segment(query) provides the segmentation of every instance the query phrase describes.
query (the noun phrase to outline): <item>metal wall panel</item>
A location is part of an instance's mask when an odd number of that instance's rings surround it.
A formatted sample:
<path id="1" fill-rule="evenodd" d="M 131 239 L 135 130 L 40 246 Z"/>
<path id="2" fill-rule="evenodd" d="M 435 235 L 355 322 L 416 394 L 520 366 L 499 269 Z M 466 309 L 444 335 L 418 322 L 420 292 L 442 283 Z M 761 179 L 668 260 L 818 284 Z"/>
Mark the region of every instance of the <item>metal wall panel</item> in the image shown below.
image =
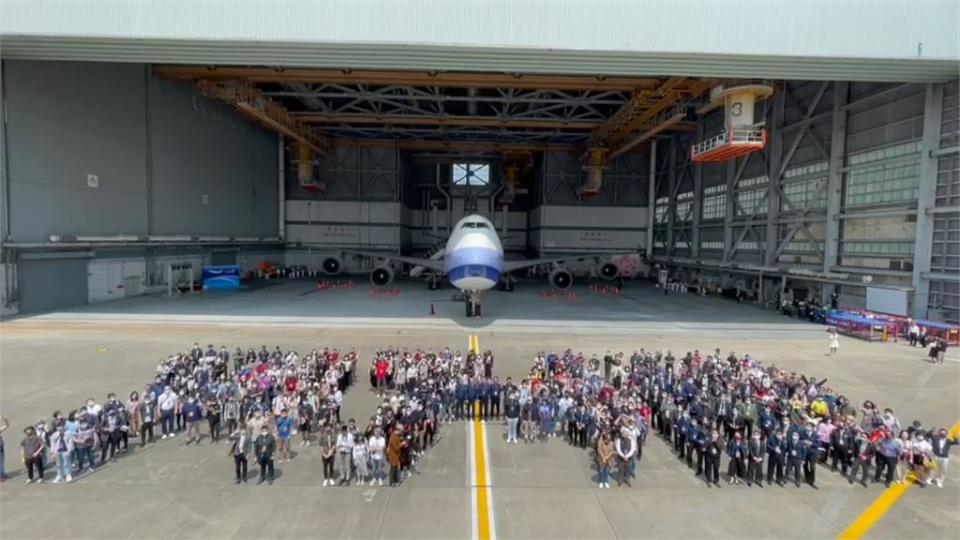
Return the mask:
<path id="1" fill-rule="evenodd" d="M 95 2 L 9 0 L 1 4 L 0 31 L 7 36 L 3 54 L 45 58 L 70 58 L 209 63 L 456 70 L 666 74 L 737 77 L 899 80 L 903 77 L 953 77 L 958 59 L 958 6 L 950 0 L 908 2 L 815 0 L 792 4 L 788 10 L 779 2 L 761 3 L 745 0 L 679 0 L 670 2 L 568 1 L 545 7 L 542 1 L 530 0 L 506 2 L 426 0 L 411 10 L 406 3 L 388 1 L 276 2 L 265 0 L 244 2 L 242 9 L 220 2 L 173 1 L 121 2 L 102 0 Z"/>
<path id="2" fill-rule="evenodd" d="M 52 234 L 106 235 L 111 234 L 147 234 L 146 132 L 144 128 L 145 79 L 143 66 L 52 62 L 5 61 L 5 109 L 10 188 L 11 236 L 18 241 L 45 241 Z M 97 175 L 99 188 L 88 187 L 87 174 Z"/>
<path id="3" fill-rule="evenodd" d="M 88 275 L 86 259 L 53 259 L 49 260 L 23 260 L 20 264 L 20 313 L 32 313 L 59 309 L 86 304 L 88 300 Z"/>
<path id="4" fill-rule="evenodd" d="M 158 234 L 227 234 L 237 236 L 275 236 L 277 227 L 277 151 L 276 136 L 241 118 L 227 106 L 196 96 L 189 85 L 151 79 L 149 102 L 153 172 L 154 232 Z"/>

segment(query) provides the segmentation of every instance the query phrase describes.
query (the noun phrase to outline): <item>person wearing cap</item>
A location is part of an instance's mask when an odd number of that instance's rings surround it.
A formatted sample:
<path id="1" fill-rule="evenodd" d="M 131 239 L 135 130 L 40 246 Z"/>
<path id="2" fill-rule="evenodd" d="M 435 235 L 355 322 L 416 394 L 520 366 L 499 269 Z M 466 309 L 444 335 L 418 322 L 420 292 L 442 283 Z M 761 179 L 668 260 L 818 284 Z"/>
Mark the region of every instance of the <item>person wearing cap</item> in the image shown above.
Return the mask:
<path id="1" fill-rule="evenodd" d="M 269 432 L 268 427 L 265 425 L 261 427 L 260 432 L 254 443 L 254 449 L 260 471 L 258 484 L 262 484 L 266 480 L 271 486 L 274 479 L 274 455 L 276 447 L 276 441 L 273 435 Z"/>

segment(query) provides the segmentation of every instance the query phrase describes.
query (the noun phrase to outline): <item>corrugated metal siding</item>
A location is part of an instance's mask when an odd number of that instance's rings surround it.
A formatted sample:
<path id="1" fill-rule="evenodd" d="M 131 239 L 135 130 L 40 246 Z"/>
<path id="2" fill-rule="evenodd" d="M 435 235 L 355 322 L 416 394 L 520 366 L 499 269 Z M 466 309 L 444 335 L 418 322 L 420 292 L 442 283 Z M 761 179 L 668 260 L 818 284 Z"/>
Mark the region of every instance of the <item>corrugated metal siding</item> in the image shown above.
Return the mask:
<path id="1" fill-rule="evenodd" d="M 263 65 L 365 69 L 387 69 L 513 72 L 559 74 L 584 74 L 715 77 L 720 78 L 751 77 L 778 79 L 921 82 L 942 82 L 956 77 L 960 64 L 951 60 L 897 60 L 866 58 L 789 58 L 768 56 L 718 55 L 691 55 L 671 53 L 641 53 L 484 48 L 464 48 L 405 45 L 352 45 L 230 42 L 72 38 L 41 38 L 21 36 L 5 36 L 0 43 L 0 56 L 14 59 L 241 65 Z"/>
<path id="2" fill-rule="evenodd" d="M 320 3 L 297 0 L 245 0 L 241 3 L 216 0 L 139 0 L 131 3 L 112 0 L 4 0 L 0 33 L 61 36 L 313 42 L 404 43 L 582 50 L 791 55 L 841 57 L 916 58 L 918 43 L 923 43 L 923 57 L 957 59 L 958 3 L 952 0 L 897 1 L 883 0 L 818 0 L 763 2 L 752 0 L 672 0 L 668 2 L 629 2 L 621 0 L 566 0 L 560 3 L 535 0 L 421 0 L 415 3 L 390 0 L 328 0 Z"/>
<path id="3" fill-rule="evenodd" d="M 203 0 L 180 1 L 96 2 L 8 0 L 0 4 L 0 34 L 4 34 L 2 55 L 13 58 L 317 66 L 366 68 L 519 71 L 539 73 L 575 73 L 775 77 L 801 79 L 938 81 L 955 76 L 958 70 L 958 3 L 952 0 L 929 0 L 918 2 L 809 0 L 790 4 L 744 0 L 674 0 L 670 2 L 570 1 L 549 4 L 539 1 L 424 0 L 414 4 L 381 0 L 310 2 L 248 0 L 239 9 L 236 4 Z"/>

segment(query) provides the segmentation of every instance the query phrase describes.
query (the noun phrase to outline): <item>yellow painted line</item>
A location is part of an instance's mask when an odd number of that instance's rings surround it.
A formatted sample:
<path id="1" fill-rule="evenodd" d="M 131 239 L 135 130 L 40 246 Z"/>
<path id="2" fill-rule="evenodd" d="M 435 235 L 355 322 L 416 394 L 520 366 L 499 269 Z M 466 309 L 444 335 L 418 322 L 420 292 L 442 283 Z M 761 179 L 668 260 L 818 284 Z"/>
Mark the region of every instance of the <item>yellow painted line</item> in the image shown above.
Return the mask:
<path id="1" fill-rule="evenodd" d="M 477 335 L 470 335 L 468 343 L 469 350 L 475 354 L 479 354 L 479 343 Z"/>
<path id="2" fill-rule="evenodd" d="M 487 474 L 486 445 L 484 425 L 480 420 L 480 408 L 479 403 L 475 403 L 474 409 L 473 432 L 475 459 L 475 468 L 476 480 L 473 488 L 476 494 L 477 531 L 477 540 L 490 540 L 494 538 L 493 528 L 491 524 L 491 505 L 489 489 L 489 480 Z"/>
<path id="3" fill-rule="evenodd" d="M 838 538 L 842 540 L 856 540 L 862 538 L 896 503 L 914 484 L 915 476 L 910 473 L 905 484 L 895 484 L 888 488 L 869 506 L 841 534 Z M 949 437 L 956 437 L 960 432 L 960 420 L 951 429 L 948 434 Z"/>

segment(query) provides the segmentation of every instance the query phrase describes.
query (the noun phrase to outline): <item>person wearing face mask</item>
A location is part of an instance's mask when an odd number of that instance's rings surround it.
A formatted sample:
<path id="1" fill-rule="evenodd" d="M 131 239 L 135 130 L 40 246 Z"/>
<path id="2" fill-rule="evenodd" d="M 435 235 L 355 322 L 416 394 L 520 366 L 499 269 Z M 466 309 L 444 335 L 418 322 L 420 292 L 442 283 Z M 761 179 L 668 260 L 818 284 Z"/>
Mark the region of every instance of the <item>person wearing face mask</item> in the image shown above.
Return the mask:
<path id="1" fill-rule="evenodd" d="M 174 430 L 174 417 L 176 413 L 178 401 L 178 396 L 175 394 L 170 386 L 165 386 L 163 392 L 158 399 L 157 405 L 161 421 L 162 439 L 175 437 L 176 433 Z"/>
<path id="2" fill-rule="evenodd" d="M 942 488 L 949 464 L 950 452 L 951 447 L 959 443 L 956 437 L 950 437 L 946 429 L 941 428 L 932 436 L 930 442 L 933 459 L 936 464 L 936 471 L 934 481 L 939 488 Z"/>
<path id="3" fill-rule="evenodd" d="M 44 478 L 44 466 L 42 458 L 44 450 L 43 438 L 39 437 L 34 427 L 27 427 L 24 431 L 25 436 L 20 445 L 21 461 L 26 468 L 28 477 L 24 484 L 29 484 L 36 480 L 36 483 L 42 483 Z"/>
<path id="4" fill-rule="evenodd" d="M 758 429 L 752 433 L 747 448 L 748 469 L 747 470 L 747 483 L 749 487 L 755 484 L 759 487 L 763 487 L 762 481 L 763 479 L 763 465 L 766 446 Z"/>
<path id="5" fill-rule="evenodd" d="M 182 404 L 181 410 L 186 422 L 187 429 L 186 438 L 184 445 L 188 445 L 192 442 L 200 443 L 200 422 L 203 417 L 203 412 L 200 404 L 194 395 L 190 395 L 187 399 L 186 403 Z"/>
<path id="6" fill-rule="evenodd" d="M 883 439 L 879 441 L 877 456 L 878 460 L 874 478 L 875 483 L 880 482 L 883 475 L 884 469 L 886 472 L 884 483 L 886 487 L 889 487 L 894 478 L 896 465 L 901 449 L 901 443 L 899 439 L 894 436 L 892 432 L 885 431 Z"/>
<path id="7" fill-rule="evenodd" d="M 109 413 L 106 413 L 99 426 L 99 435 L 101 454 L 100 464 L 106 463 L 108 453 L 111 460 L 114 460 L 116 454 L 119 450 L 120 436 L 122 424 L 116 409 L 112 409 Z"/>
<path id="8" fill-rule="evenodd" d="M 706 446 L 704 464 L 704 477 L 708 487 L 712 484 L 717 487 L 720 487 L 719 480 L 720 459 L 723 452 L 723 448 L 720 436 L 719 431 L 713 430 L 710 435 L 710 439 Z"/>
<path id="9" fill-rule="evenodd" d="M 792 473 L 795 485 L 798 489 L 800 486 L 800 478 L 802 466 L 805 458 L 804 445 L 802 444 L 799 432 L 792 432 L 786 446 L 786 477 L 789 478 Z"/>
<path id="10" fill-rule="evenodd" d="M 856 426 L 853 448 L 854 459 L 848 479 L 851 486 L 855 481 L 859 471 L 861 475 L 860 483 L 867 488 L 867 480 L 870 463 L 877 452 L 877 445 L 873 440 L 860 426 Z"/>
<path id="11" fill-rule="evenodd" d="M 254 448 L 260 470 L 258 484 L 262 484 L 265 480 L 271 486 L 274 479 L 274 454 L 276 447 L 276 440 L 265 425 L 260 430 L 260 435 L 255 439 Z"/>
<path id="12" fill-rule="evenodd" d="M 230 436 L 231 448 L 227 454 L 234 458 L 235 468 L 235 484 L 246 483 L 248 475 L 248 456 L 252 455 L 253 447 L 251 434 L 248 428 L 240 428 L 233 431 Z"/>
<path id="13" fill-rule="evenodd" d="M 352 464 L 353 436 L 348 430 L 347 426 L 343 425 L 336 439 L 336 448 L 339 459 L 340 469 L 339 485 L 349 485 L 351 474 Z"/>
<path id="14" fill-rule="evenodd" d="M 803 449 L 803 469 L 805 481 L 812 487 L 816 489 L 816 465 L 818 460 L 819 448 L 819 443 L 815 432 L 813 428 L 812 422 L 808 422 L 801 432 L 800 438 Z"/>
<path id="15" fill-rule="evenodd" d="M 320 447 L 323 467 L 324 482 L 324 486 L 335 485 L 334 474 L 334 464 L 336 452 L 336 445 L 337 437 L 335 436 L 331 425 L 327 424 L 323 428 L 322 432 L 319 437 L 318 443 Z"/>
<path id="16" fill-rule="evenodd" d="M 747 456 L 747 447 L 743 442 L 741 433 L 737 431 L 727 444 L 727 454 L 729 459 L 728 470 L 728 484 L 741 484 L 742 480 L 745 475 L 745 464 Z"/>
<path id="17" fill-rule="evenodd" d="M 64 480 L 68 483 L 72 482 L 72 457 L 74 450 L 74 439 L 65 432 L 65 425 L 60 422 L 50 436 L 50 447 L 51 457 L 56 466 L 57 475 L 53 481 L 54 484 Z"/>
<path id="18" fill-rule="evenodd" d="M 374 430 L 374 433 L 367 442 L 367 449 L 370 460 L 371 470 L 371 486 L 375 481 L 379 486 L 383 486 L 384 472 L 384 466 L 386 442 L 381 430 L 379 427 Z"/>

